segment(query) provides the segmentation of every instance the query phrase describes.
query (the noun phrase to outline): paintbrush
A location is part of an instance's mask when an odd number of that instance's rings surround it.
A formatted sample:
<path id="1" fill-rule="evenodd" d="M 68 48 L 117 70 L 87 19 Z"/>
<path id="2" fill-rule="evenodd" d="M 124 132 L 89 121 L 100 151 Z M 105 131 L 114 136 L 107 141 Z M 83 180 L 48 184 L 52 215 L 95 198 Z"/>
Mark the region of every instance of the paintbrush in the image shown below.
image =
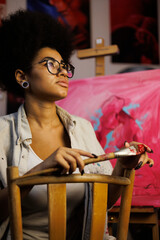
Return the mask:
<path id="1" fill-rule="evenodd" d="M 89 158 L 84 160 L 85 165 L 87 165 L 91 163 L 93 163 L 109 160 L 117 158 L 122 158 L 127 157 L 134 156 L 144 153 L 146 151 L 146 147 L 142 144 L 138 144 L 140 145 L 132 146 L 131 146 L 127 148 L 123 148 L 115 152 L 107 153 L 93 158 Z"/>
<path id="2" fill-rule="evenodd" d="M 142 144 L 138 144 L 140 145 L 132 146 L 131 146 L 127 148 L 123 148 L 115 152 L 108 153 L 98 156 L 97 156 L 93 154 L 95 156 L 92 158 L 88 158 L 84 160 L 84 164 L 87 165 L 93 163 L 95 163 L 100 162 L 117 158 L 128 157 L 139 155 L 145 152 L 146 151 L 146 147 Z M 62 168 L 58 167 L 60 168 L 56 167 L 58 168 L 51 168 L 36 172 L 34 173 L 24 175 L 27 176 L 33 176 L 38 174 L 40 175 L 49 174 L 51 173 L 55 175 L 59 175 L 62 170 Z M 81 174 L 83 175 L 84 172 L 83 169 Z"/>

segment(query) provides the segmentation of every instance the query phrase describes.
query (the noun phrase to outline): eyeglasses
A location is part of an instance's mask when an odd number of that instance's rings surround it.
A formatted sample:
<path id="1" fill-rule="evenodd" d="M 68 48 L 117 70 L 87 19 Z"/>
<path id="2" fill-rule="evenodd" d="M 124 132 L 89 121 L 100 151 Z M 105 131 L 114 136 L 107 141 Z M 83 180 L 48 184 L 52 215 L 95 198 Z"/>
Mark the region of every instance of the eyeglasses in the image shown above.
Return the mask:
<path id="1" fill-rule="evenodd" d="M 39 62 L 37 63 L 40 64 L 44 62 L 45 62 L 47 63 L 43 66 L 46 66 L 49 73 L 53 74 L 54 75 L 58 75 L 56 74 L 60 73 L 61 70 L 64 69 L 66 70 L 68 75 L 67 74 L 68 78 L 72 78 L 74 74 L 74 69 L 76 68 L 72 65 L 68 63 L 65 63 L 62 59 L 61 62 L 59 62 L 55 59 L 51 57 L 46 57 L 46 58 L 42 60 Z"/>

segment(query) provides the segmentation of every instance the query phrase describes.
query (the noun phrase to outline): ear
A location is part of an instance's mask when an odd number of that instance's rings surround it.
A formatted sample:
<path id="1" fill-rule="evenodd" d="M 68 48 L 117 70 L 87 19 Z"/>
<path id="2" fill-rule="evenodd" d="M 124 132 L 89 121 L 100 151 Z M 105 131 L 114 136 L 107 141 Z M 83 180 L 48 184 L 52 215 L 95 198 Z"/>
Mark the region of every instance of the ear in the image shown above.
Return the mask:
<path id="1" fill-rule="evenodd" d="M 26 74 L 21 70 L 19 69 L 18 68 L 15 72 L 15 77 L 18 84 L 22 86 L 22 84 L 24 81 L 28 81 Z"/>

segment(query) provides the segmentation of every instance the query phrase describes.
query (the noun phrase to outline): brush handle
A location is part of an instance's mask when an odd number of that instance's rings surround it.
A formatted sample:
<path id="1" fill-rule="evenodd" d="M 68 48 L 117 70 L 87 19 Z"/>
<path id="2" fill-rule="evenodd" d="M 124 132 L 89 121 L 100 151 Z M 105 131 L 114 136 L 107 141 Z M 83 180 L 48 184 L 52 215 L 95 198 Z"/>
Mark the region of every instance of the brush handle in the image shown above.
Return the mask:
<path id="1" fill-rule="evenodd" d="M 95 158 L 88 158 L 84 160 L 84 164 L 87 165 L 93 163 L 99 162 L 111 159 L 114 159 L 115 158 L 115 154 L 113 153 L 107 153 L 109 154 L 104 154 L 99 156 Z M 22 176 L 24 177 L 25 175 L 26 177 L 30 176 L 41 175 L 45 175 L 53 173 L 55 175 L 59 175 L 62 170 L 62 168 L 58 167 L 60 168 L 51 168 L 39 171 L 33 173 L 27 174 Z"/>
<path id="2" fill-rule="evenodd" d="M 95 163 L 107 160 L 114 159 L 115 157 L 115 153 L 113 152 L 111 153 L 107 153 L 99 156 L 95 158 L 88 158 L 84 160 L 84 164 L 87 165 L 93 163 Z"/>
<path id="3" fill-rule="evenodd" d="M 133 156 L 141 154 L 145 151 L 145 149 L 141 149 L 141 151 L 137 151 L 137 149 L 133 146 L 132 146 L 128 148 L 124 148 L 116 152 L 107 153 L 99 156 L 98 157 L 88 158 L 84 160 L 84 165 L 88 165 L 88 164 L 100 162 L 113 159 L 116 158 L 126 157 Z M 24 175 L 26 176 L 43 175 L 53 173 L 55 175 L 59 175 L 62 170 L 62 168 L 60 167 L 58 168 L 51 168 L 36 172 L 34 173 Z"/>

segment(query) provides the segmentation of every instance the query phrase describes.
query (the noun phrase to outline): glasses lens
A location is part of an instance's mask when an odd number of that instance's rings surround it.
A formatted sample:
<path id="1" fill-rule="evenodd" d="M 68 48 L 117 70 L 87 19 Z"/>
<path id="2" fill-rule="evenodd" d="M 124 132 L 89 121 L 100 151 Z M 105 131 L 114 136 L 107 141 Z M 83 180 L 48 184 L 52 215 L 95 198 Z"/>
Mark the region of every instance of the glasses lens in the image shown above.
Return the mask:
<path id="1" fill-rule="evenodd" d="M 59 67 L 59 63 L 55 60 L 56 61 L 52 60 L 48 60 L 47 63 L 48 68 L 49 72 L 53 74 L 57 74 L 58 72 Z"/>
<path id="2" fill-rule="evenodd" d="M 68 64 L 67 63 L 67 67 L 68 77 L 71 78 L 72 78 L 74 74 L 74 67 L 72 65 Z"/>

